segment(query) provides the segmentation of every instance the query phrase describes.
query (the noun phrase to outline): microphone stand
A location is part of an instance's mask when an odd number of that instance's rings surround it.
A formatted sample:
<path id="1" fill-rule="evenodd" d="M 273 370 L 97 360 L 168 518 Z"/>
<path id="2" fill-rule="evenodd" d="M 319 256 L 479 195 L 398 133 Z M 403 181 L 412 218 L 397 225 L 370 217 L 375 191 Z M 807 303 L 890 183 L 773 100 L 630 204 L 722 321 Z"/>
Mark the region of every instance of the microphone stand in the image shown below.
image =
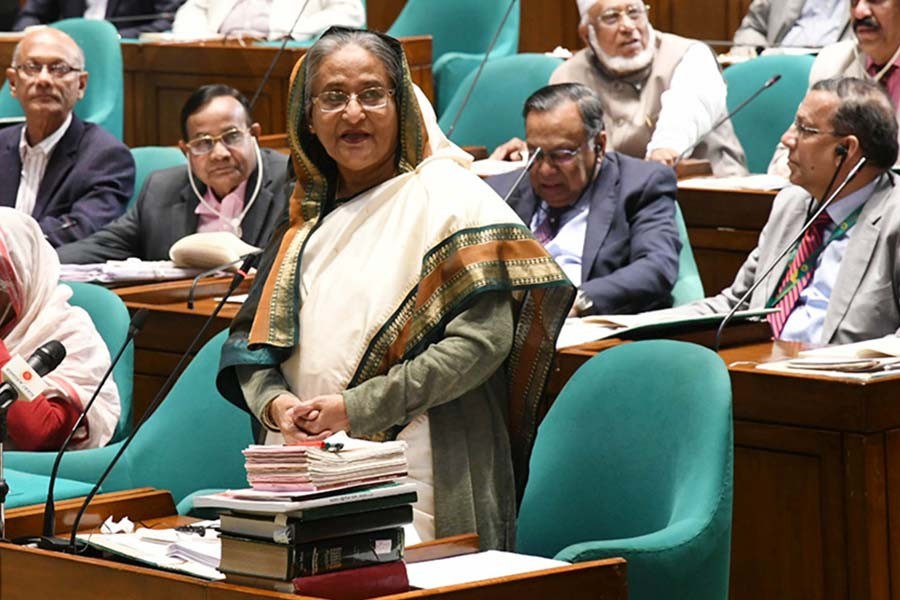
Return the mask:
<path id="1" fill-rule="evenodd" d="M 284 51 L 287 43 L 291 40 L 293 31 L 309 3 L 309 0 L 305 0 L 287 34 L 277 52 L 270 63 L 266 71 L 249 104 L 251 113 L 271 75 L 278 60 Z"/>
<path id="2" fill-rule="evenodd" d="M 149 309 L 141 308 L 136 313 L 130 323 L 127 335 L 100 381 L 91 397 L 83 409 L 57 454 L 51 470 L 47 498 L 44 511 L 42 535 L 38 542 L 38 546 L 42 549 L 58 551 L 66 550 L 69 541 L 55 537 L 55 509 L 54 488 L 62 458 L 76 432 L 88 413 L 127 347 L 143 327 L 149 314 Z"/>
<path id="3" fill-rule="evenodd" d="M 764 91 L 779 81 L 783 75 L 777 74 L 766 81 L 763 85 L 731 111 L 718 121 L 692 144 L 679 155 L 672 166 L 673 169 L 677 167 L 683 159 L 690 155 L 701 142 L 711 133 L 724 123 L 730 119 Z"/>
<path id="4" fill-rule="evenodd" d="M 262 252 L 262 250 L 258 250 L 239 257 L 234 260 L 212 268 L 202 272 L 196 275 L 193 280 L 189 291 L 187 303 L 187 308 L 193 310 L 194 306 L 194 299 L 195 293 L 200 281 L 205 278 L 228 268 L 246 260 L 251 257 Z M 246 272 L 243 274 L 246 276 Z"/>
<path id="5" fill-rule="evenodd" d="M 832 194 L 824 201 L 817 208 L 804 224 L 797 235 L 786 246 L 739 299 L 722 320 L 716 333 L 713 350 L 718 352 L 724 328 L 750 296 L 762 283 L 779 263 L 803 237 L 808 229 L 825 209 L 826 209 L 851 181 L 868 160 L 863 156 L 854 166 L 846 177 Z"/>
<path id="6" fill-rule="evenodd" d="M 77 550 L 77 532 L 82 518 L 92 500 L 99 490 L 101 486 L 150 415 L 154 413 L 174 385 L 176 379 L 202 338 L 229 298 L 244 280 L 246 274 L 255 264 L 259 258 L 259 254 L 254 254 L 248 258 L 234 276 L 228 289 L 182 355 L 180 359 L 147 408 L 132 432 L 125 440 L 83 502 L 73 523 L 67 551 L 73 553 Z"/>
<path id="7" fill-rule="evenodd" d="M 503 199 L 504 203 L 508 203 L 509 199 L 524 177 L 530 170 L 539 155 L 544 151 L 539 146 L 530 157 L 522 171 L 516 179 Z"/>

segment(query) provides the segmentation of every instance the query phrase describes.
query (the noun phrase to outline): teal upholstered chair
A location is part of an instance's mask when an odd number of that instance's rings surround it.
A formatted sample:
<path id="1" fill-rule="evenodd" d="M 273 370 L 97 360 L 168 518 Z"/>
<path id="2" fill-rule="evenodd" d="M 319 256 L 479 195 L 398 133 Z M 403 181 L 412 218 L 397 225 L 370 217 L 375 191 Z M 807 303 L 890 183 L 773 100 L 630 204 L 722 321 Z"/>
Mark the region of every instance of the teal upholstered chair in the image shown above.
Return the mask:
<path id="1" fill-rule="evenodd" d="M 37 504 L 43 504 L 46 500 L 49 483 L 49 476 L 21 472 L 10 469 L 6 469 L 4 473 L 9 489 L 5 505 L 6 509 Z M 58 478 L 54 486 L 54 498 L 58 500 L 86 496 L 92 488 L 92 484 L 62 478 Z"/>
<path id="2" fill-rule="evenodd" d="M 69 303 L 82 308 L 88 313 L 105 343 L 112 359 L 119 350 L 126 339 L 130 322 L 130 317 L 124 302 L 113 292 L 101 286 L 80 282 L 65 282 L 74 291 Z M 111 441 L 118 441 L 131 432 L 134 360 L 133 342 L 128 345 L 113 372 L 113 377 L 119 392 L 121 410 L 118 425 Z"/>
<path id="3" fill-rule="evenodd" d="M 135 162 L 135 173 L 134 192 L 128 203 L 129 208 L 133 205 L 139 196 L 148 175 L 154 171 L 186 164 L 186 158 L 179 148 L 172 146 L 147 146 L 132 148 L 131 152 Z"/>
<path id="4" fill-rule="evenodd" d="M 694 258 L 686 226 L 680 206 L 676 203 L 676 219 L 680 240 L 682 244 L 679 256 L 679 268 L 677 278 L 672 290 L 673 306 L 680 306 L 694 301 L 704 297 L 704 291 L 698 268 Z"/>
<path id="5" fill-rule="evenodd" d="M 530 473 L 518 517 L 517 551 L 575 562 L 620 556 L 626 558 L 630 600 L 726 600 L 728 593 L 732 499 L 732 427 L 730 382 L 726 367 L 716 353 L 694 344 L 665 340 L 628 343 L 603 352 L 583 365 L 564 387 L 539 428 L 530 464 Z"/>
<path id="6" fill-rule="evenodd" d="M 784 55 L 780 56 L 761 56 L 725 69 L 724 74 L 728 87 L 727 102 L 729 111 L 735 108 L 775 74 L 782 74 L 781 80 L 768 89 L 732 118 L 733 126 L 746 154 L 750 173 L 765 173 L 769 163 L 782 134 L 787 130 L 794 118 L 796 111 L 808 88 L 809 73 L 814 57 L 807 55 Z"/>
<path id="7" fill-rule="evenodd" d="M 253 441 L 248 414 L 226 401 L 216 390 L 215 381 L 220 351 L 228 331 L 223 331 L 208 342 L 188 366 L 162 404 L 139 431 L 103 487 L 106 492 L 147 486 L 170 490 L 176 503 L 196 489 L 247 487 L 242 450 Z M 79 481 L 95 482 L 119 447 L 120 442 L 103 448 L 68 453 L 62 461 L 60 476 Z M 21 471 L 40 474 L 49 474 L 53 457 L 45 453 L 7 452 L 4 457 L 7 467 Z"/>
<path id="8" fill-rule="evenodd" d="M 420 35 L 431 35 L 433 39 L 433 59 L 432 70 L 435 80 L 436 102 L 436 113 L 440 114 L 463 80 L 480 63 L 508 8 L 508 0 L 407 0 L 401 12 L 388 30 L 388 34 L 397 37 Z M 515 4 L 490 55 L 492 59 L 515 54 L 518 47 L 520 19 L 519 3 Z"/>
<path id="9" fill-rule="evenodd" d="M 526 99 L 536 90 L 546 85 L 553 70 L 561 63 L 561 59 L 541 54 L 524 53 L 506 57 L 488 60 L 452 135 L 452 141 L 460 145 L 485 146 L 489 152 L 514 136 L 524 138 L 524 122 L 522 111 Z M 446 133 L 456 116 L 476 73 L 472 71 L 464 80 L 439 119 L 439 124 Z"/>
<path id="10" fill-rule="evenodd" d="M 123 139 L 123 108 L 124 100 L 122 55 L 117 30 L 113 25 L 106 21 L 75 18 L 62 20 L 50 25 L 69 34 L 84 51 L 89 78 L 85 96 L 75 106 L 74 113 L 83 120 L 98 124 L 118 139 Z M 0 94 L 0 118 L 24 117 L 19 102 L 10 95 L 9 84 L 4 81 Z"/>

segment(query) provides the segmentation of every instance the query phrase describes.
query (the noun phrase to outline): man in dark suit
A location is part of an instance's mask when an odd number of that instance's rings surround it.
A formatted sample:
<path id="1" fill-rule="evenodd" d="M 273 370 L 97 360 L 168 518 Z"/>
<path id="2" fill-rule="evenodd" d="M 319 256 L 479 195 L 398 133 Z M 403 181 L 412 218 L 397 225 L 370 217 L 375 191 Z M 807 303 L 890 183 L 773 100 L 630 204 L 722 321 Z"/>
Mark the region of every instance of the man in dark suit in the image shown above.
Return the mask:
<path id="1" fill-rule="evenodd" d="M 529 97 L 524 108 L 527 144 L 530 153 L 539 152 L 528 177 L 523 179 L 509 197 L 509 203 L 558 262 L 579 290 L 573 309 L 574 315 L 632 313 L 671 306 L 671 290 L 677 277 L 680 244 L 675 217 L 676 178 L 670 168 L 607 151 L 601 102 L 594 92 L 582 84 L 558 84 L 542 88 Z M 520 171 L 488 179 L 488 183 L 502 196 L 507 196 Z"/>
<path id="2" fill-rule="evenodd" d="M 56 29 L 46 28 L 26 34 L 16 47 L 12 65 L 6 72 L 12 95 L 18 99 L 25 113 L 25 124 L 0 130 L 0 194 L 0 206 L 9 206 L 33 216 L 38 222 L 50 242 L 55 246 L 85 237 L 121 214 L 132 192 L 134 177 L 134 163 L 128 148 L 96 124 L 82 122 L 72 112 L 77 101 L 83 97 L 88 79 L 82 51 L 68 35 Z"/>
<path id="3" fill-rule="evenodd" d="M 175 12 L 185 0 L 107 0 L 103 4 L 97 0 L 27 0 L 19 13 L 13 29 L 20 31 L 29 26 L 51 23 L 60 19 L 83 17 L 109 20 L 116 26 L 122 38 L 137 38 L 143 32 L 161 32 L 171 29 Z"/>
<path id="4" fill-rule="evenodd" d="M 181 114 L 183 140 L 179 144 L 188 159 L 188 167 L 177 167 L 157 171 L 149 175 L 137 200 L 123 216 L 88 238 L 59 248 L 58 253 L 62 263 L 92 263 L 136 257 L 146 260 L 167 260 L 171 246 L 182 237 L 201 231 L 231 231 L 251 245 L 264 248 L 278 221 L 287 217 L 285 181 L 287 173 L 287 156 L 266 149 L 260 150 L 256 140 L 261 127 L 252 121 L 247 100 L 239 91 L 225 85 L 208 85 L 199 89 L 187 100 Z"/>

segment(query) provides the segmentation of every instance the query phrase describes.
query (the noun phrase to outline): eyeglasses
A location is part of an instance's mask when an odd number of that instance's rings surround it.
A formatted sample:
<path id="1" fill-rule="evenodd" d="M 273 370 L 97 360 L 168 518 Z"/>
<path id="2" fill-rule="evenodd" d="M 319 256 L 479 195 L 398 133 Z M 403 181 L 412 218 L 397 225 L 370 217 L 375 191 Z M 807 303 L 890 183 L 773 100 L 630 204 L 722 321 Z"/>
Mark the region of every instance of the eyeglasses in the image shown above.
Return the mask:
<path id="1" fill-rule="evenodd" d="M 232 128 L 217 136 L 205 135 L 200 136 L 188 142 L 187 145 L 191 153 L 196 156 L 204 155 L 210 153 L 215 147 L 220 140 L 227 148 L 237 148 L 241 146 L 249 131 L 236 128 Z"/>
<path id="2" fill-rule="evenodd" d="M 345 110 L 351 100 L 355 99 L 364 110 L 377 110 L 385 107 L 388 102 L 388 98 L 395 93 L 395 89 L 389 89 L 379 86 L 374 86 L 357 93 L 348 93 L 338 90 L 327 90 L 312 98 L 313 102 L 318 106 L 320 111 L 324 113 L 333 113 Z"/>
<path id="3" fill-rule="evenodd" d="M 44 68 L 46 68 L 50 76 L 57 79 L 61 79 L 74 72 L 80 72 L 84 69 L 73 67 L 63 62 L 57 62 L 50 64 L 44 64 L 33 61 L 28 61 L 20 65 L 14 65 L 13 68 L 29 77 L 36 77 L 40 75 Z"/>
<path id="4" fill-rule="evenodd" d="M 573 163 L 578 155 L 587 143 L 577 148 L 559 148 L 547 151 L 541 148 L 528 145 L 528 150 L 529 156 L 533 156 L 535 152 L 541 152 L 534 160 L 535 163 L 545 160 L 555 167 L 564 167 Z"/>
<path id="5" fill-rule="evenodd" d="M 846 135 L 835 131 L 826 131 L 818 128 L 805 125 L 798 120 L 800 119 L 795 119 L 791 126 L 796 130 L 799 137 L 805 138 L 820 134 L 824 134 L 839 137 Z"/>
<path id="6" fill-rule="evenodd" d="M 650 9 L 650 5 L 640 4 L 632 4 L 625 7 L 616 9 L 616 8 L 606 10 L 600 13 L 596 20 L 602 25 L 608 27 L 613 27 L 617 26 L 624 15 L 628 17 L 633 23 L 639 23 L 645 20 Z"/>

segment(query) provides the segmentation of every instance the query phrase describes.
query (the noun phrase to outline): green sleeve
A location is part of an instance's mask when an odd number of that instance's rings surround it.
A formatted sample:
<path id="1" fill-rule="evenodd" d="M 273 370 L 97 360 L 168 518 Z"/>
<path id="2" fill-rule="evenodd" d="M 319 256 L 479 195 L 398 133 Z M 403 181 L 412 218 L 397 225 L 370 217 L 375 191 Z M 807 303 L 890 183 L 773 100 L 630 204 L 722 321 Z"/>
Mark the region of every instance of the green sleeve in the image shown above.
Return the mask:
<path id="1" fill-rule="evenodd" d="M 416 357 L 393 366 L 386 374 L 369 379 L 358 386 L 342 392 L 353 434 L 364 435 L 386 430 L 395 425 L 402 424 L 433 407 L 455 399 L 486 382 L 501 366 L 511 350 L 514 332 L 512 301 L 508 293 L 496 292 L 483 295 L 471 306 L 447 324 L 443 339 L 433 344 Z"/>
<path id="2" fill-rule="evenodd" d="M 271 367 L 263 367 L 251 365 L 241 365 L 236 367 L 236 372 L 247 406 L 260 422 L 270 429 L 277 430 L 265 417 L 264 413 L 268 403 L 282 393 L 291 393 L 285 380 L 279 369 Z"/>

